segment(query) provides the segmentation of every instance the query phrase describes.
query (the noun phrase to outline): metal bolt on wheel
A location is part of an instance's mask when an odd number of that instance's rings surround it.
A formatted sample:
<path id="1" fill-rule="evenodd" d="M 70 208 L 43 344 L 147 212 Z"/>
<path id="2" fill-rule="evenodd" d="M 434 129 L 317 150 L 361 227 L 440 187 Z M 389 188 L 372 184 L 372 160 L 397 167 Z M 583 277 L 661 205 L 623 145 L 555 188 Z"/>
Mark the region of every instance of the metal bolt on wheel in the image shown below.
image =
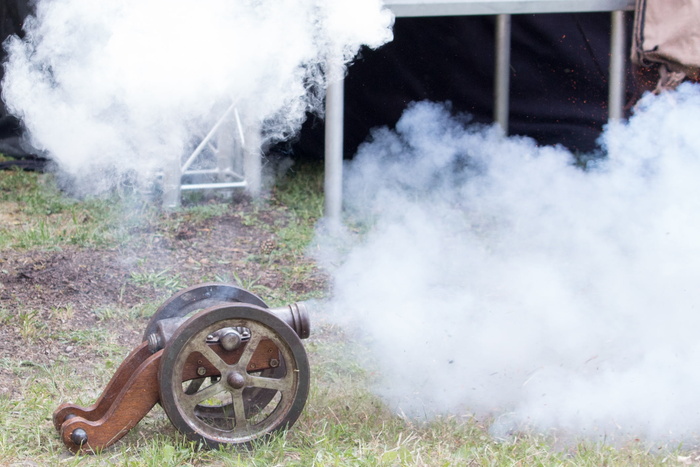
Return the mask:
<path id="1" fill-rule="evenodd" d="M 160 401 L 172 423 L 192 440 L 200 441 L 211 448 L 221 444 L 245 444 L 291 426 L 297 419 L 304 407 L 309 391 L 309 366 L 305 350 L 297 334 L 282 319 L 255 305 L 239 303 L 218 305 L 198 312 L 179 328 L 164 349 L 159 374 Z M 210 337 L 225 328 L 245 329 L 250 336 L 242 345 L 234 350 L 227 350 L 217 341 L 212 341 Z"/>

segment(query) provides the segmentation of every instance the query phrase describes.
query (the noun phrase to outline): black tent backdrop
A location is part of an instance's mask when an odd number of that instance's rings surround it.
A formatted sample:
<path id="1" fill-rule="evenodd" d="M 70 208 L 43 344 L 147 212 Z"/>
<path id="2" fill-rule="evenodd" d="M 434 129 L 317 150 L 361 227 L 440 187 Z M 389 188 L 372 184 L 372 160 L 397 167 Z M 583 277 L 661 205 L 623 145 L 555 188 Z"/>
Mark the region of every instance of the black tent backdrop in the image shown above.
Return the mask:
<path id="1" fill-rule="evenodd" d="M 486 16 L 466 17 L 400 18 L 396 20 L 394 41 L 375 51 L 365 50 L 350 67 L 345 83 L 345 102 L 344 155 L 351 157 L 373 127 L 395 124 L 410 101 L 430 100 L 450 103 L 455 112 L 471 114 L 475 122 L 493 122 L 493 91 L 495 52 L 495 18 Z M 510 134 L 531 136 L 541 144 L 561 144 L 576 152 L 589 152 L 596 149 L 596 142 L 607 119 L 608 77 L 610 42 L 610 13 L 580 13 L 567 14 L 513 15 L 512 23 L 510 114 L 509 123 Z M 306 125 L 293 147 L 294 152 L 317 158 L 323 152 L 323 127 L 312 118 Z M 628 63 L 627 94 L 630 99 L 635 95 L 631 69 Z"/>
<path id="2" fill-rule="evenodd" d="M 9 114 L 4 104 L 0 99 L 0 154 L 18 158 L 34 159 L 33 155 L 28 153 L 21 143 L 22 130 L 21 123 Z M 3 44 L 10 35 L 23 35 L 22 26 L 24 20 L 31 10 L 31 6 L 29 0 L 1 0 L 0 5 L 0 40 Z M 4 165 L 18 165 L 28 169 L 38 169 L 43 166 L 44 160 L 27 160 Z M 0 63 L 4 63 L 6 56 L 5 48 L 0 47 Z M 0 83 L 4 74 L 4 67 L 0 67 Z"/>

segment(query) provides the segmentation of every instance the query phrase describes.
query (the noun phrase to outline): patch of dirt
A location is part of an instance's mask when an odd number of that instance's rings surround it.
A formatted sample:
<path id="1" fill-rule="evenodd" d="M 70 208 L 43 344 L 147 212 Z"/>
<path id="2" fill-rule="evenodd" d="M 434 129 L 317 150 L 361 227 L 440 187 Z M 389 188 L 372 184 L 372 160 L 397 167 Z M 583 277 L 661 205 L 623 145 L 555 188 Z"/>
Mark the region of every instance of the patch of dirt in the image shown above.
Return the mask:
<path id="1" fill-rule="evenodd" d="M 13 302 L 21 306 L 49 312 L 55 308 L 72 307 L 82 315 L 98 307 L 107 305 L 132 306 L 138 302 L 138 298 L 148 295 L 147 290 L 128 281 L 129 273 L 117 251 L 93 250 L 83 250 L 71 248 L 57 251 L 6 252 L 1 263 L 2 271 L 2 287 L 0 291 L 0 299 L 6 308 L 11 309 Z"/>
<path id="2" fill-rule="evenodd" d="M 238 203 L 228 214 L 200 221 L 177 218 L 172 224 L 159 223 L 154 227 L 146 222 L 132 232 L 133 241 L 121 249 L 104 249 L 64 247 L 58 251 L 33 250 L 29 251 L 0 251 L 0 356 L 33 365 L 49 365 L 66 356 L 80 360 L 95 360 L 94 346 L 55 338 L 84 330 L 100 329 L 109 332 L 112 341 L 129 350 L 139 344 L 148 319 L 138 311 L 148 304 L 161 303 L 180 288 L 223 278 L 232 283 L 236 277 L 242 283 L 256 284 L 254 291 L 267 301 L 258 290 L 274 290 L 286 281 L 283 261 L 311 262 L 300 252 L 293 257 L 274 254 L 279 242 L 271 226 L 284 226 L 290 214 L 283 209 L 272 208 L 264 211 L 262 221 L 249 202 Z M 327 280 L 319 271 L 294 284 L 290 289 L 299 295 L 324 288 Z M 17 375 L 11 370 L 0 365 L 0 394 L 10 394 Z M 105 310 L 135 311 L 131 317 L 106 318 L 100 314 Z M 258 216 L 256 222 L 245 221 L 252 215 Z"/>
<path id="3" fill-rule="evenodd" d="M 0 224 L 5 225 L 16 225 L 21 223 L 21 214 L 17 203 L 5 202 L 0 205 Z"/>

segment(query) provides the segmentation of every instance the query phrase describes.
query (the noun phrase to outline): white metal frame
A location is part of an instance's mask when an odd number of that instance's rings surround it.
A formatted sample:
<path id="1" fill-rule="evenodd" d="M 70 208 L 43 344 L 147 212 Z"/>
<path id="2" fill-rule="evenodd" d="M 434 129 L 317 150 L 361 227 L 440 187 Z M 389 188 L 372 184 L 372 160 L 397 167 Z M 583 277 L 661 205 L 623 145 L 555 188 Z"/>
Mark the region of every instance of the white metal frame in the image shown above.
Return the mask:
<path id="1" fill-rule="evenodd" d="M 507 134 L 507 126 L 509 110 L 510 24 L 510 14 L 523 14 L 610 11 L 611 15 L 611 54 L 609 96 L 609 120 L 622 119 L 623 111 L 625 50 L 625 33 L 624 11 L 633 10 L 635 0 L 426 0 L 385 0 L 385 4 L 398 17 L 497 15 L 495 76 L 494 81 L 494 121 L 499 123 Z M 326 94 L 325 145 L 325 215 L 330 223 L 339 223 L 342 209 L 343 122 L 344 92 L 343 80 L 330 84 Z"/>
<path id="2" fill-rule="evenodd" d="M 261 163 L 260 130 L 259 125 L 248 123 L 244 124 L 236 106 L 232 104 L 223 113 L 186 159 L 174 161 L 163 175 L 163 207 L 171 210 L 180 206 L 182 192 L 197 190 L 222 190 L 245 189 L 254 196 L 260 192 L 261 176 Z"/>

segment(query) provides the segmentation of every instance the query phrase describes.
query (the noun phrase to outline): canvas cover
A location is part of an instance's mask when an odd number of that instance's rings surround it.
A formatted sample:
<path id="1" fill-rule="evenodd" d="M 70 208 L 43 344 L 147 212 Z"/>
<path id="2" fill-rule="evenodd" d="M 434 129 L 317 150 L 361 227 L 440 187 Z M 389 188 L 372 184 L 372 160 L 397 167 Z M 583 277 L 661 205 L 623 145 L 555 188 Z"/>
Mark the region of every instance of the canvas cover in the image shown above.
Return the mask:
<path id="1" fill-rule="evenodd" d="M 658 71 L 658 80 L 656 92 L 674 88 L 683 81 L 687 79 L 697 80 L 700 76 L 700 0 L 636 0 L 632 54 L 632 62 L 640 67 L 654 69 Z"/>

